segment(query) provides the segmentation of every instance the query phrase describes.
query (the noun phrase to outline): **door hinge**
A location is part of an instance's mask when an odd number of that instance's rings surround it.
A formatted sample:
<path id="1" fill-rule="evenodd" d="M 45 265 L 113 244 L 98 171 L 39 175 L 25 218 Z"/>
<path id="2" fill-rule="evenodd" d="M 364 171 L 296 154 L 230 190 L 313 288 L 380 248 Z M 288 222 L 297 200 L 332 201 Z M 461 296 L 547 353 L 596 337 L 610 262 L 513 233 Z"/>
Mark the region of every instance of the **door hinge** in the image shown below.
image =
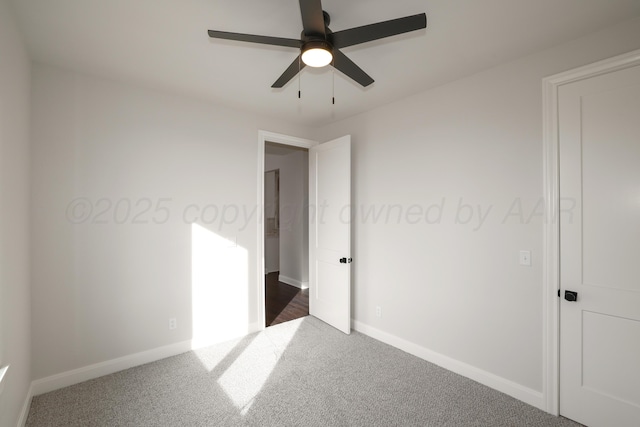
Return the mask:
<path id="1" fill-rule="evenodd" d="M 339 260 L 340 263 L 352 263 L 352 258 L 348 258 L 344 257 Z"/>
<path id="2" fill-rule="evenodd" d="M 557 294 L 558 298 L 562 297 L 561 296 L 561 291 L 559 288 Z"/>

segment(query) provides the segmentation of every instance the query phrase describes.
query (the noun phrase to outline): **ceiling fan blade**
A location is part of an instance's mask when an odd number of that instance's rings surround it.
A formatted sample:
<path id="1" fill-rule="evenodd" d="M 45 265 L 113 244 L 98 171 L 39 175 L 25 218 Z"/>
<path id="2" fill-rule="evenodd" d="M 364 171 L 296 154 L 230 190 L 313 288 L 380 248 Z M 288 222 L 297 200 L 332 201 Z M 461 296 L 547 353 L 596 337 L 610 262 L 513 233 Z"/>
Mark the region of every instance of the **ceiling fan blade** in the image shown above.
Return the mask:
<path id="1" fill-rule="evenodd" d="M 293 78 L 297 75 L 299 71 L 303 69 L 306 65 L 301 60 L 299 55 L 277 80 L 273 83 L 272 88 L 281 88 Z"/>
<path id="2" fill-rule="evenodd" d="M 325 24 L 321 0 L 299 0 L 303 26 L 303 31 L 306 36 L 316 36 L 325 37 Z"/>
<path id="3" fill-rule="evenodd" d="M 298 48 L 299 48 L 303 45 L 301 40 L 276 37 L 255 35 L 220 31 L 208 30 L 209 37 L 222 39 L 264 44 Z"/>
<path id="4" fill-rule="evenodd" d="M 333 50 L 334 59 L 333 66 L 337 69 L 364 87 L 368 86 L 374 82 L 374 80 L 358 66 L 345 55 L 336 49 Z"/>
<path id="5" fill-rule="evenodd" d="M 342 48 L 359 44 L 375 40 L 426 28 L 427 22 L 426 13 L 391 20 L 377 23 L 354 28 L 336 32 L 329 35 L 329 40 L 335 48 Z"/>

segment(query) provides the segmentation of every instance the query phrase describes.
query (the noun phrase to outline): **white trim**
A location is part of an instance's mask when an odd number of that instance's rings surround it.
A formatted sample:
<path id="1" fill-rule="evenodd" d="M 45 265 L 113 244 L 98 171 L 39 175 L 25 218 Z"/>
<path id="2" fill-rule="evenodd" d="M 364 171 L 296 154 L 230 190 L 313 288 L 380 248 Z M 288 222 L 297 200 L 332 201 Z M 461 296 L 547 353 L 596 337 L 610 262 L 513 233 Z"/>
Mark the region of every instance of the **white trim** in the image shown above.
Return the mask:
<path id="1" fill-rule="evenodd" d="M 545 200 L 545 219 L 543 227 L 543 302 L 542 306 L 543 320 L 543 382 L 544 410 L 554 415 L 559 415 L 560 347 L 559 320 L 560 316 L 560 306 L 557 295 L 560 285 L 559 274 L 560 270 L 559 197 L 559 188 L 558 89 L 563 85 L 634 66 L 640 65 L 640 49 L 631 52 L 548 77 L 543 79 L 543 192 Z"/>
<path id="2" fill-rule="evenodd" d="M 266 272 L 266 267 L 264 249 L 265 242 L 264 229 L 264 186 L 265 158 L 265 145 L 268 133 L 259 129 L 258 136 L 257 171 L 257 209 L 259 209 L 257 235 L 256 261 L 257 281 L 257 309 L 256 317 L 260 323 L 260 330 L 265 329 L 266 325 L 265 296 L 265 278 L 262 272 Z"/>
<path id="3" fill-rule="evenodd" d="M 632 67 L 640 64 L 640 49 L 606 59 L 587 65 L 550 76 L 543 79 L 543 83 L 550 83 L 557 87 L 563 85 L 619 70 Z"/>
<path id="4" fill-rule="evenodd" d="M 557 112 L 557 87 L 548 84 L 548 79 L 543 79 L 543 195 L 545 199 L 545 220 L 543 226 L 543 302 L 542 306 L 543 326 L 543 367 L 543 393 L 545 397 L 545 410 L 554 415 L 559 415 L 559 306 L 557 294 L 559 287 L 559 227 L 558 220 L 559 204 L 558 135 Z"/>
<path id="5" fill-rule="evenodd" d="M 290 285 L 300 289 L 308 289 L 309 285 L 308 280 L 307 282 L 303 282 L 299 280 L 285 276 L 280 274 L 278 278 L 279 281 L 288 285 Z"/>
<path id="6" fill-rule="evenodd" d="M 257 185 L 257 205 L 260 209 L 259 222 L 257 229 L 257 260 L 256 271 L 260 274 L 257 274 L 257 299 L 258 305 L 256 314 L 259 321 L 259 330 L 266 329 L 265 316 L 265 280 L 263 272 L 265 271 L 264 248 L 264 223 L 263 219 L 264 215 L 263 209 L 264 203 L 264 183 L 265 161 L 265 142 L 269 142 L 309 149 L 314 146 L 319 145 L 317 141 L 295 137 L 263 130 L 258 130 L 258 153 L 257 158 L 258 162 Z"/>
<path id="7" fill-rule="evenodd" d="M 353 328 L 357 331 L 420 358 L 494 389 L 509 395 L 515 398 L 540 409 L 544 409 L 544 401 L 542 393 L 476 367 L 420 346 L 416 344 L 360 322 L 353 320 Z"/>
<path id="8" fill-rule="evenodd" d="M 24 427 L 26 424 L 33 396 L 34 396 L 33 391 L 33 383 L 29 387 L 18 421 L 17 426 L 20 427 Z"/>
<path id="9" fill-rule="evenodd" d="M 319 144 L 317 141 L 313 140 L 296 137 L 272 132 L 269 131 L 259 130 L 259 139 L 263 142 L 269 142 L 302 148 L 308 149 Z M 264 155 L 264 149 L 263 152 Z"/>
<path id="10" fill-rule="evenodd" d="M 35 396 L 69 386 L 127 369 L 137 366 L 180 354 L 192 350 L 192 342 L 189 340 L 133 354 L 98 363 L 36 380 L 32 382 L 32 391 Z"/>
<path id="11" fill-rule="evenodd" d="M 33 381 L 29 390 L 29 402 L 32 397 L 103 376 L 118 372 L 127 369 L 181 354 L 187 352 L 212 345 L 216 344 L 219 342 L 201 343 L 195 346 L 192 340 L 184 341 L 124 356 L 61 373 Z M 247 335 L 261 330 L 261 326 L 260 322 L 253 322 L 248 325 Z"/>

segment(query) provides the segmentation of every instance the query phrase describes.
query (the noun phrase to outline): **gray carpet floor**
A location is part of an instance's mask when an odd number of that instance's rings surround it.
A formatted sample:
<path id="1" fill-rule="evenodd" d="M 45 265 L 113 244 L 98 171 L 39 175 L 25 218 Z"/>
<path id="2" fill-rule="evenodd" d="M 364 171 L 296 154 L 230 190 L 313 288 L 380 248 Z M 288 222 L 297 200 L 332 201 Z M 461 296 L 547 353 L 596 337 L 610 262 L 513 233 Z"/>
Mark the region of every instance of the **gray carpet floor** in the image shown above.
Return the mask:
<path id="1" fill-rule="evenodd" d="M 580 426 L 570 420 L 554 417 L 508 396 L 356 332 L 346 336 L 311 316 L 272 327 L 241 339 L 168 358 L 34 397 L 26 425 L 30 427 L 43 426 L 402 426 Z"/>

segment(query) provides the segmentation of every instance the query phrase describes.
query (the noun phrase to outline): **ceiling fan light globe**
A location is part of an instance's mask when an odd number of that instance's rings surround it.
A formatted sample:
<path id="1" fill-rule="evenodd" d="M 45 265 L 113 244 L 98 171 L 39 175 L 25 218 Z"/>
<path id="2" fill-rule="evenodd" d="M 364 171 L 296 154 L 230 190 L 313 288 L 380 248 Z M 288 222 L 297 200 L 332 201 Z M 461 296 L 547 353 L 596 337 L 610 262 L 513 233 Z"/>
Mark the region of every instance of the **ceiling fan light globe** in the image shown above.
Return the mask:
<path id="1" fill-rule="evenodd" d="M 320 47 L 306 49 L 302 54 L 302 60 L 307 66 L 319 68 L 330 64 L 333 59 L 332 53 L 328 50 Z"/>

